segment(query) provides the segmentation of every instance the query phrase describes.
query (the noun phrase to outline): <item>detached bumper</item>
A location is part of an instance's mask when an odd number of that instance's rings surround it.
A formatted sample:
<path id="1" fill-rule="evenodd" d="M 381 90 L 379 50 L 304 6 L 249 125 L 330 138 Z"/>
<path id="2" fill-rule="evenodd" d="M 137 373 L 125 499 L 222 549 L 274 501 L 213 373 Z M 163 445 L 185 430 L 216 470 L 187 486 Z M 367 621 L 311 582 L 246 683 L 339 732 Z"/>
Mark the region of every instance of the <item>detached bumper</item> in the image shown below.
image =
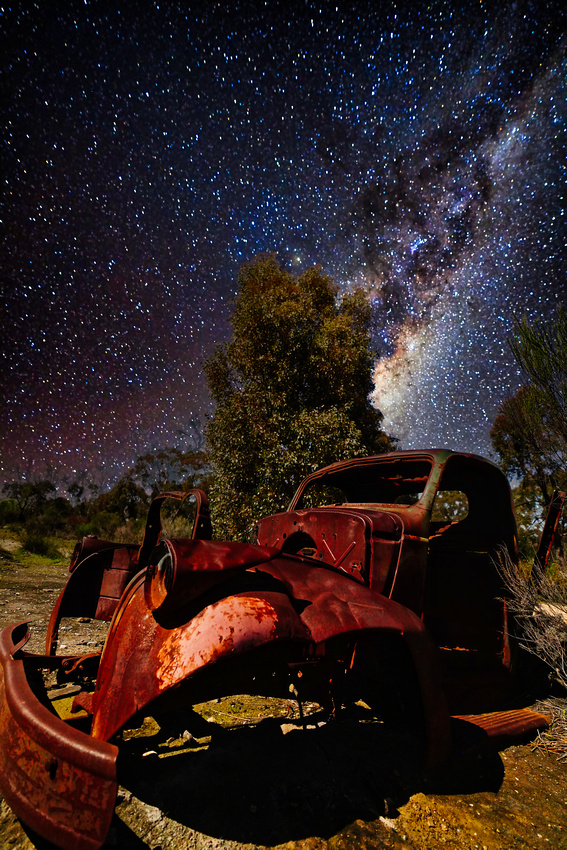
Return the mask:
<path id="1" fill-rule="evenodd" d="M 116 771 L 117 747 L 91 737 L 67 724 L 40 702 L 31 689 L 27 674 L 28 670 L 53 666 L 53 658 L 21 652 L 29 636 L 26 623 L 6 627 L 0 634 L 0 792 L 17 816 L 40 835 L 66 850 L 97 850 L 105 840 L 113 814 L 117 789 Z"/>

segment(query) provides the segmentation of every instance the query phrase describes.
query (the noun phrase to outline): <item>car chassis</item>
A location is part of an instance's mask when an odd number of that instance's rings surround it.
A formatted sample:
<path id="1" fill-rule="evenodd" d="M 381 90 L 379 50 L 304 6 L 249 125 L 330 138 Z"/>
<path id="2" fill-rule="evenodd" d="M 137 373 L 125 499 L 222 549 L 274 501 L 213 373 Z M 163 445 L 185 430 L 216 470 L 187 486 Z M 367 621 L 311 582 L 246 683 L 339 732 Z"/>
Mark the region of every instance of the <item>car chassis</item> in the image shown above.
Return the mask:
<path id="1" fill-rule="evenodd" d="M 103 845 L 113 815 L 117 788 L 117 734 L 134 719 L 159 709 L 182 709 L 219 696 L 242 693 L 310 700 L 335 715 L 342 706 L 360 699 L 380 712 L 399 698 L 416 704 L 423 733 L 425 770 L 435 769 L 450 756 L 455 718 L 473 728 L 484 742 L 499 748 L 547 726 L 546 717 L 524 708 L 514 708 L 516 642 L 498 562 L 505 556 L 517 561 L 516 527 L 509 485 L 501 470 L 479 456 L 442 450 L 400 452 L 339 462 L 312 474 L 302 482 L 287 511 L 258 521 L 250 543 L 213 541 L 206 494 L 199 490 L 163 493 L 150 505 L 142 547 L 84 537 L 72 557 L 69 578 L 50 616 L 44 655 L 26 652 L 29 635 L 27 622 L 9 626 L 0 633 L 0 792 L 17 815 L 40 835 L 68 850 L 93 850 Z M 64 656 L 57 654 L 59 626 L 63 617 L 87 617 L 111 622 L 102 654 Z M 73 704 L 88 714 L 88 731 L 58 717 L 48 698 L 41 675 L 49 669 L 68 681 L 96 675 L 94 690 L 81 690 Z M 160 512 L 165 499 L 184 501 L 191 496 L 197 501 L 193 533 L 189 539 L 162 539 Z"/>

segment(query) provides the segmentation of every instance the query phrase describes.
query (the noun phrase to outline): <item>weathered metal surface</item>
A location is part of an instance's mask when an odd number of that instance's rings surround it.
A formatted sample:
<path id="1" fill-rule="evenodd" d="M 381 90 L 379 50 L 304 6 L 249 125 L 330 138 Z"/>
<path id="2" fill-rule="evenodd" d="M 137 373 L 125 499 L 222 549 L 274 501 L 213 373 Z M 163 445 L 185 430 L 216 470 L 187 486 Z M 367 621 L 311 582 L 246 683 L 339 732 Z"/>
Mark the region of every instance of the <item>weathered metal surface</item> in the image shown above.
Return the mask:
<path id="1" fill-rule="evenodd" d="M 148 512 L 144 537 L 139 555 L 139 561 L 140 567 L 145 569 L 151 555 L 160 538 L 161 532 L 161 508 L 164 501 L 169 500 L 184 502 L 190 498 L 194 498 L 196 502 L 196 510 L 193 527 L 190 539 L 199 539 L 210 540 L 212 536 L 212 529 L 209 509 L 208 498 L 205 492 L 199 488 L 194 488 L 187 491 L 168 491 L 157 496 L 153 501 Z"/>
<path id="2" fill-rule="evenodd" d="M 558 531 L 560 518 L 567 498 L 567 493 L 555 489 L 548 510 L 545 523 L 543 528 L 530 578 L 535 585 L 539 586 L 545 573 L 553 545 Z"/>
<path id="3" fill-rule="evenodd" d="M 164 501 L 170 499 L 183 503 L 190 498 L 195 498 L 196 510 L 191 539 L 210 539 L 212 532 L 207 495 L 201 489 L 195 488 L 187 491 L 171 491 L 162 494 L 153 501 L 148 514 L 144 541 L 141 548 L 130 544 L 118 544 L 92 537 L 86 537 L 75 547 L 70 566 L 71 575 L 58 600 L 51 615 L 46 638 L 46 654 L 55 654 L 60 623 L 63 617 L 87 616 L 91 618 L 106 621 L 111 621 L 121 597 L 129 582 L 139 570 L 146 567 L 149 556 L 157 544 L 161 533 L 160 509 Z"/>
<path id="4" fill-rule="evenodd" d="M 110 621 L 126 586 L 138 570 L 138 546 L 118 544 L 87 537 L 76 547 L 70 567 L 71 574 L 55 605 L 50 618 L 46 638 L 46 653 L 50 655 L 55 654 L 60 623 L 64 617 L 86 616 L 95 619 Z"/>
<path id="5" fill-rule="evenodd" d="M 279 642 L 310 643 L 310 638 L 285 595 L 274 593 L 243 593 L 223 598 L 198 612 L 191 619 L 175 624 L 161 625 L 147 607 L 141 578 L 131 588 L 117 616 L 103 655 L 92 706 L 93 714 L 92 735 L 107 740 L 137 711 L 204 669 L 228 658 L 233 659 L 258 647 Z M 219 694 L 223 694 L 223 671 L 219 669 L 216 684 Z"/>
<path id="6" fill-rule="evenodd" d="M 1 736 L 15 735 L 22 767 L 13 788 L 6 780 L 7 799 L 25 821 L 52 829 L 51 839 L 70 847 L 70 835 L 85 833 L 87 820 L 103 813 L 91 844 L 71 843 L 75 847 L 100 846 L 112 806 L 115 751 L 107 742 L 137 713 L 167 706 L 185 706 L 228 693 L 286 696 L 291 692 L 333 710 L 357 698 L 389 698 L 399 689 L 422 716 L 425 732 L 425 761 L 432 768 L 449 754 L 452 722 L 466 725 L 496 745 L 542 727 L 541 716 L 514 712 L 475 716 L 469 712 L 496 708 L 508 696 L 512 675 L 505 595 L 495 560 L 502 548 L 516 559 L 516 530 L 509 486 L 499 469 L 482 458 L 445 451 L 395 453 L 334 464 L 305 479 L 285 513 L 259 521 L 252 544 L 212 541 L 206 496 L 199 491 L 165 493 L 152 502 L 141 550 L 88 539 L 73 558 L 70 579 L 53 612 L 47 636 L 47 656 L 17 657 L 19 650 L 4 632 Z M 113 617 L 93 693 L 81 692 L 75 702 L 92 714 L 91 736 L 82 735 L 54 717 L 34 696 L 25 677 L 34 665 L 61 663 L 71 673 L 80 660 L 63 661 L 54 656 L 58 625 L 62 616 Z M 197 499 L 197 515 L 190 540 L 161 540 L 160 508 L 166 498 L 182 502 L 191 495 Z M 82 765 L 96 801 L 94 813 L 74 813 L 81 805 Z M 437 508 L 455 493 L 467 507 L 465 515 L 452 516 Z M 66 783 L 77 782 L 64 803 L 59 801 Z M 20 722 L 21 705 L 26 705 L 30 722 Z M 16 770 L 4 755 L 9 776 Z M 89 760 L 107 765 L 101 773 Z M 59 763 L 74 765 L 66 773 Z"/>
<path id="7" fill-rule="evenodd" d="M 69 850 L 94 850 L 103 843 L 113 814 L 117 787 L 116 774 L 117 748 L 109 743 L 96 740 L 66 724 L 37 700 L 29 685 L 25 667 L 27 662 L 32 670 L 42 668 L 42 656 L 27 656 L 21 650 L 28 638 L 27 623 L 2 630 L 0 636 L 0 791 L 15 813 L 39 834 Z"/>
<path id="8" fill-rule="evenodd" d="M 176 610 L 202 595 L 220 583 L 233 578 L 247 569 L 270 559 L 279 553 L 278 549 L 233 542 L 197 540 L 174 540 L 164 539 L 153 551 L 146 571 L 145 594 L 148 607 L 153 611 L 166 612 Z"/>
<path id="9" fill-rule="evenodd" d="M 549 718 L 543 714 L 527 709 L 516 709 L 504 711 L 490 712 L 479 714 L 455 715 L 453 719 L 469 728 L 462 728 L 463 750 L 469 746 L 479 749 L 500 749 L 532 736 L 537 732 L 545 730 L 549 725 Z"/>
<path id="10" fill-rule="evenodd" d="M 334 508 L 306 509 L 270 516 L 258 524 L 257 534 L 259 544 L 277 547 L 287 554 L 299 554 L 338 568 L 362 583 L 369 583 L 371 564 L 377 568 L 372 570 L 373 588 L 381 592 L 392 564 L 398 556 L 404 527 L 400 519 L 384 512 L 377 516 L 367 516 L 362 509 L 341 510 L 338 506 Z"/>
<path id="11" fill-rule="evenodd" d="M 116 616 L 102 659 L 93 704 L 93 735 L 107 740 L 139 709 L 210 665 L 266 645 L 287 642 L 294 645 L 289 655 L 297 663 L 318 657 L 322 661 L 325 642 L 340 636 L 391 633 L 400 635 L 413 658 L 424 704 L 430 750 L 428 758 L 432 762 L 446 754 L 449 744 L 448 714 L 433 645 L 423 624 L 412 612 L 354 582 L 346 595 L 342 576 L 321 567 L 315 571 L 306 571 L 303 563 L 281 557 L 276 559 L 268 549 L 270 559 L 254 567 L 250 576 L 251 588 L 220 599 L 176 625 L 174 620 L 157 622 L 142 595 L 142 576 L 132 585 Z M 223 672 L 219 669 L 217 684 L 220 694 L 223 687 Z M 268 656 L 261 659 L 265 669 L 273 662 Z M 257 671 L 261 679 L 262 669 L 260 665 Z"/>
<path id="12" fill-rule="evenodd" d="M 426 729 L 426 761 L 430 765 L 445 759 L 450 746 L 450 735 L 447 706 L 435 646 L 421 620 L 411 611 L 391 600 L 355 582 L 350 583 L 347 592 L 342 575 L 323 569 L 307 571 L 301 562 L 274 559 L 262 566 L 261 571 L 278 579 L 294 600 L 310 600 L 301 613 L 301 619 L 318 648 L 337 636 L 367 637 L 387 634 L 398 635 L 407 647 L 412 659 L 419 686 L 423 708 L 423 717 Z M 390 688 L 392 683 L 383 683 L 383 687 Z M 404 675 L 412 673 L 406 669 Z"/>

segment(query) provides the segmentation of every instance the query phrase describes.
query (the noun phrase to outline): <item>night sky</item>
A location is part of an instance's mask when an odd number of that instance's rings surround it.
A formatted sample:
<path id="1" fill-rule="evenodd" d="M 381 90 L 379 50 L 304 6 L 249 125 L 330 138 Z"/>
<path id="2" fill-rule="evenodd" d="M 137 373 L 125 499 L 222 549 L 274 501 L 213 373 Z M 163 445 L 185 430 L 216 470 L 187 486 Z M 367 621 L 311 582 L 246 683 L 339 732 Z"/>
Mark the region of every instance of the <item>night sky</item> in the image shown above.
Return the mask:
<path id="1" fill-rule="evenodd" d="M 0 21 L 2 122 L 1 259 L 2 270 L 0 452 L 4 480 L 23 474 L 72 481 L 86 470 L 94 482 L 107 485 L 153 447 L 187 447 L 195 417 L 204 422 L 211 410 L 201 363 L 227 337 L 239 266 L 260 252 L 275 252 L 281 263 L 296 273 L 318 262 L 343 290 L 363 286 L 373 306 L 373 344 L 378 355 L 374 396 L 388 430 L 406 448 L 445 446 L 488 454 L 488 433 L 499 403 L 518 388 L 521 379 L 507 345 L 516 317 L 549 318 L 565 300 L 566 21 L 563 2 L 299 3 L 50 2 L 5 3 Z"/>

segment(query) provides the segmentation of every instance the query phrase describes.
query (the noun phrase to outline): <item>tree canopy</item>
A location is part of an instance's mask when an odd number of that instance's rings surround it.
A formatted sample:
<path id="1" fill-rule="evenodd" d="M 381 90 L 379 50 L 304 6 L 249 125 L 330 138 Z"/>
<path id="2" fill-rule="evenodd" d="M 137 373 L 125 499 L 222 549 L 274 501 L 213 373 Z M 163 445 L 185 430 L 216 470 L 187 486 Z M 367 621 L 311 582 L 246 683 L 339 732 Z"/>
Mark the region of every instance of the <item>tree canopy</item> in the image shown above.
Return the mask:
<path id="1" fill-rule="evenodd" d="M 369 341 L 370 307 L 362 291 L 337 297 L 338 289 L 319 267 L 312 267 L 297 277 L 280 267 L 273 257 L 261 257 L 240 269 L 238 295 L 232 320 L 233 338 L 226 346 L 220 346 L 206 364 L 205 370 L 215 410 L 206 430 L 214 476 L 210 497 L 217 537 L 241 537 L 249 525 L 259 517 L 285 508 L 299 481 L 310 472 L 327 463 L 344 458 L 391 450 L 394 442 L 381 430 L 382 414 L 369 403 L 373 357 Z"/>
<path id="2" fill-rule="evenodd" d="M 544 321 L 533 324 L 525 317 L 519 323 L 515 334 L 511 342 L 511 348 L 520 366 L 530 385 L 538 391 L 554 435 L 562 441 L 563 446 L 567 446 L 567 311 L 559 305 L 554 321 Z"/>
<path id="3" fill-rule="evenodd" d="M 45 480 L 31 481 L 8 482 L 4 484 L 3 491 L 17 506 L 19 510 L 19 518 L 22 519 L 29 514 L 37 513 L 39 509 L 43 508 L 48 500 L 54 498 L 57 488 L 51 481 Z"/>
<path id="4" fill-rule="evenodd" d="M 567 482 L 565 470 L 567 455 L 567 312 L 560 306 L 554 321 L 531 324 L 525 317 L 517 323 L 516 333 L 509 343 L 526 380 L 526 384 L 500 405 L 490 434 L 493 447 L 500 459 L 501 465 L 505 472 L 520 479 L 515 491 L 518 514 L 524 525 L 537 524 L 545 507 L 550 501 L 555 488 L 565 489 Z"/>
<path id="5" fill-rule="evenodd" d="M 551 498 L 553 490 L 559 486 L 558 478 L 564 465 L 562 446 L 553 426 L 553 418 L 546 406 L 540 390 L 534 386 L 528 385 L 520 388 L 514 396 L 505 400 L 500 406 L 490 433 L 492 445 L 500 458 L 502 468 L 506 473 L 519 478 L 525 482 L 531 482 L 537 489 L 544 504 L 548 503 Z"/>

